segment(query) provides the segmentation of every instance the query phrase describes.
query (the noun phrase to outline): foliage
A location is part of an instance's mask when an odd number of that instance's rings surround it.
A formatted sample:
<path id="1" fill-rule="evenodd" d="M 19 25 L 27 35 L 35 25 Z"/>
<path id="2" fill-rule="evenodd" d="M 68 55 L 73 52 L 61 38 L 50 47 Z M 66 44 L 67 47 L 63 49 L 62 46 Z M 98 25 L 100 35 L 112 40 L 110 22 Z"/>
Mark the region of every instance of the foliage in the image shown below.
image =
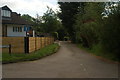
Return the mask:
<path id="1" fill-rule="evenodd" d="M 58 38 L 58 32 L 54 32 L 53 34 L 52 32 L 52 35 L 55 39 L 56 41 Z"/>
<path id="2" fill-rule="evenodd" d="M 65 31 L 64 27 L 62 27 L 57 30 L 58 34 L 58 39 L 60 40 L 64 40 L 64 37 L 68 35 L 66 29 Z"/>
<path id="3" fill-rule="evenodd" d="M 50 33 L 51 34 L 55 32 L 59 29 L 62 27 L 60 26 L 62 26 L 60 21 L 58 17 L 57 16 L 57 15 L 51 8 L 47 7 L 48 9 L 44 14 L 43 16 L 39 16 L 39 14 L 36 14 L 36 18 L 34 18 L 27 14 L 22 15 L 22 18 L 26 19 L 28 21 L 32 24 L 34 30 L 38 33 Z"/>
<path id="4" fill-rule="evenodd" d="M 86 48 L 81 45 L 82 44 L 77 44 L 77 45 L 79 48 L 84 50 L 92 54 L 97 56 L 101 56 L 101 58 L 104 58 L 102 59 L 106 58 L 106 59 L 114 61 L 120 61 L 120 60 L 117 59 L 119 58 L 115 58 L 117 57 L 112 53 L 106 54 L 108 52 L 103 51 L 103 48 L 101 44 L 99 43 L 100 44 L 93 45 L 92 49 Z"/>
<path id="5" fill-rule="evenodd" d="M 101 26 L 102 18 L 101 14 L 103 10 L 102 3 L 86 3 L 84 7 L 85 11 L 84 9 L 84 14 L 80 14 L 79 12 L 76 16 L 77 17 L 76 22 L 76 24 L 74 25 L 76 32 L 76 38 L 78 41 L 79 42 L 83 43 L 84 46 L 88 47 L 92 47 L 92 45 L 97 43 L 98 41 L 99 34 L 98 34 L 100 26 Z"/>
<path id="6" fill-rule="evenodd" d="M 59 16 L 59 17 L 62 21 L 62 23 L 67 32 L 71 38 L 71 39 L 74 43 L 75 39 L 75 31 L 73 25 L 75 22 L 75 16 L 74 18 L 75 14 L 77 14 L 79 6 L 80 6 L 80 3 L 76 2 L 58 2 L 59 6 L 61 11 L 58 16 Z"/>
<path id="7" fill-rule="evenodd" d="M 104 49 L 105 49 L 110 52 L 113 53 L 115 53 L 117 57 L 118 54 L 119 56 L 120 50 L 120 45 L 119 47 L 120 41 L 120 35 L 119 37 L 120 31 L 120 21 L 119 23 L 120 15 L 120 11 L 119 10 L 120 8 L 118 8 L 117 12 L 116 9 L 113 13 L 115 14 L 110 14 L 109 17 L 104 20 L 104 25 L 101 29 L 102 33 L 101 31 L 101 38 L 100 36 L 101 40 L 101 41 L 103 45 Z"/>
<path id="8" fill-rule="evenodd" d="M 108 57 L 112 59 L 114 59 L 119 55 L 120 51 L 120 46 L 119 48 L 120 40 L 120 35 L 119 37 L 120 31 L 120 25 L 119 21 L 120 17 L 120 2 L 114 2 L 98 3 L 100 2 L 94 3 L 90 2 L 86 3 L 64 3 L 60 2 L 59 4 L 60 6 L 61 12 L 59 15 L 60 19 L 61 17 L 62 23 L 63 25 L 69 34 L 70 37 L 75 38 L 75 39 L 78 44 L 81 43 L 84 47 L 88 47 L 88 49 L 92 50 L 92 51 L 101 56 Z"/>
<path id="9" fill-rule="evenodd" d="M 30 54 L 18 54 L 16 53 L 15 55 L 15 53 L 10 56 L 8 53 L 3 53 L 2 58 L 2 63 L 9 63 L 13 62 L 11 63 L 15 62 L 28 61 L 39 59 L 46 56 L 50 55 L 54 53 L 58 50 L 59 46 L 58 44 L 52 44 L 50 45 L 45 47 L 40 50 Z"/>
<path id="10" fill-rule="evenodd" d="M 23 14 L 21 17 L 26 20 L 31 24 L 33 29 L 38 32 L 41 31 L 41 26 L 40 28 L 41 24 L 41 19 L 39 15 L 37 14 L 36 13 L 37 18 L 33 18 L 33 17 L 27 14 Z"/>
<path id="11" fill-rule="evenodd" d="M 30 22 L 31 23 L 33 23 L 35 19 L 35 18 L 32 17 L 28 14 L 23 14 L 21 17 L 26 20 Z"/>
<path id="12" fill-rule="evenodd" d="M 41 29 L 42 23 L 42 17 L 38 15 L 40 14 L 36 14 L 36 17 L 33 24 L 33 28 L 37 33 L 41 33 L 42 31 L 42 27 Z"/>
<path id="13" fill-rule="evenodd" d="M 49 9 L 45 12 L 47 13 L 44 13 L 44 15 L 42 17 L 43 22 L 41 28 L 42 26 L 42 31 L 46 33 L 52 33 L 57 31 L 61 26 L 61 22 L 60 22 L 58 17 L 57 16 L 57 15 L 51 8 L 47 7 Z"/>

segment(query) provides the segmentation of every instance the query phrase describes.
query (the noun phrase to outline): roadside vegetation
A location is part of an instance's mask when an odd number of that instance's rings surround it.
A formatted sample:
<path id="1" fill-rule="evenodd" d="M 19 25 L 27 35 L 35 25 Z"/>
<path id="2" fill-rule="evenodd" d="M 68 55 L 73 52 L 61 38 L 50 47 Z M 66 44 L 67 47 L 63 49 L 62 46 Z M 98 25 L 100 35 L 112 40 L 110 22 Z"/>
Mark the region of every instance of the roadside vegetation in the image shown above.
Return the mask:
<path id="1" fill-rule="evenodd" d="M 59 13 L 59 17 L 62 21 L 63 26 L 64 26 L 67 31 L 72 42 L 78 44 L 76 45 L 80 44 L 83 48 L 85 48 L 89 51 L 90 51 L 94 54 L 99 56 L 103 56 L 103 57 L 118 61 L 120 61 L 118 57 L 119 56 L 120 56 L 120 21 L 120 3 L 119 1 L 117 2 L 101 2 L 103 3 L 97 2 L 94 3 L 90 2 L 79 2 L 71 3 L 73 2 L 66 3 L 68 2 L 62 3 L 64 2 L 58 2 L 59 6 L 60 6 L 61 12 Z"/>
<path id="2" fill-rule="evenodd" d="M 105 51 L 103 51 L 103 48 L 102 50 L 101 45 L 95 45 L 92 49 L 84 47 L 80 44 L 77 44 L 77 47 L 88 52 L 88 53 L 101 57 L 99 58 L 106 60 L 104 59 L 117 62 L 120 62 L 120 59 L 119 61 L 118 56 L 114 55 L 113 53 L 109 53 Z"/>
<path id="3" fill-rule="evenodd" d="M 36 60 L 42 58 L 46 56 L 48 56 L 56 52 L 57 52 L 58 48 L 59 50 L 59 45 L 57 43 L 53 43 L 55 44 L 52 44 L 40 49 L 40 50 L 37 51 L 32 53 L 26 54 L 23 53 L 23 54 L 14 53 L 12 54 L 11 55 L 7 53 L 3 53 L 2 56 L 2 62 L 3 64 L 8 63 L 12 63 L 25 61 L 29 61 Z"/>

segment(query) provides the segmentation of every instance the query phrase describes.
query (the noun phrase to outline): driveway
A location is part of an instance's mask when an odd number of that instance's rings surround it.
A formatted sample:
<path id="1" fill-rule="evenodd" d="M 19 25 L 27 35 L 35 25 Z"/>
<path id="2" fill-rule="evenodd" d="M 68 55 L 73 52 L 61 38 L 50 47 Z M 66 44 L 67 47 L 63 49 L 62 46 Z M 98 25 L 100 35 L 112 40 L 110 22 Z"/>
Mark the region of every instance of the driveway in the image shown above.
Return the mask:
<path id="1" fill-rule="evenodd" d="M 72 44 L 69 42 L 61 42 L 59 43 L 61 46 L 58 52 L 50 56 L 43 58 L 39 60 L 34 61 L 24 62 L 9 64 L 4 64 L 3 67 L 3 78 L 117 78 L 118 76 L 118 65 L 116 64 L 111 63 L 103 61 L 92 55 L 91 54 L 76 47 L 76 45 Z"/>

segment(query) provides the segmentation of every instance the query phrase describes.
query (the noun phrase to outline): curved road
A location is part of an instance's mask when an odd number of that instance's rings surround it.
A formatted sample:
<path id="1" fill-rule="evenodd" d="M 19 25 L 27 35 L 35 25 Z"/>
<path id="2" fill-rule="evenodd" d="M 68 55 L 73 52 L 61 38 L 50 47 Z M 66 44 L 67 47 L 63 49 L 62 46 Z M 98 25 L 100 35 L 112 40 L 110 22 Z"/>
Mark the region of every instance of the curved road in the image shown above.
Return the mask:
<path id="1" fill-rule="evenodd" d="M 105 62 L 90 54 L 82 50 L 81 50 L 75 46 L 75 45 L 68 42 L 60 42 L 61 47 L 59 51 L 56 53 L 52 55 L 39 60 L 26 62 L 15 63 L 11 64 L 7 64 L 3 65 L 3 78 L 117 78 L 118 76 L 118 65 L 116 64 Z"/>

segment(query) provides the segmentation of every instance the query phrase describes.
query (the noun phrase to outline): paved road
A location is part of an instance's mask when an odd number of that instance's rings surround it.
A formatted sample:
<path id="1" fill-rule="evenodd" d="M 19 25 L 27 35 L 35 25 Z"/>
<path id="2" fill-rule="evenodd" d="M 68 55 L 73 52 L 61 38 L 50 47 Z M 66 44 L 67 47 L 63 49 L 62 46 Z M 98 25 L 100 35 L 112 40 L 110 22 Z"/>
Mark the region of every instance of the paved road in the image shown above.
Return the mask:
<path id="1" fill-rule="evenodd" d="M 116 64 L 105 62 L 86 52 L 82 50 L 81 50 L 75 46 L 75 45 L 68 42 L 60 42 L 61 47 L 60 50 L 56 53 L 52 55 L 39 60 L 27 62 L 16 63 L 12 64 L 7 64 L 3 65 L 3 77 L 6 78 L 117 78 L 118 76 L 118 65 Z"/>

